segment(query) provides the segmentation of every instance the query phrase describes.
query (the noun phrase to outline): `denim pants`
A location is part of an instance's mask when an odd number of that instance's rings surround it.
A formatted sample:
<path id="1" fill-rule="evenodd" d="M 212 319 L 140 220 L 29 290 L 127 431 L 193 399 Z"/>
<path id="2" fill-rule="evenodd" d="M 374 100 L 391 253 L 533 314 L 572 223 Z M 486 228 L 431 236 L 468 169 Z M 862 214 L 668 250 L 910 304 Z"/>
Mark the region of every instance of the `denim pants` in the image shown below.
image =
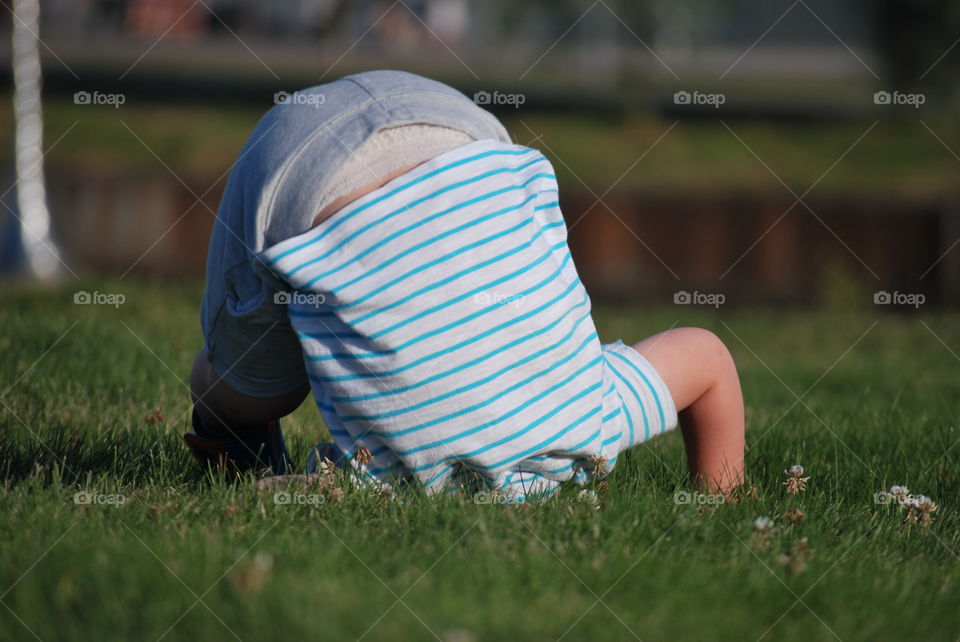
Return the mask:
<path id="1" fill-rule="evenodd" d="M 381 129 L 413 124 L 437 125 L 459 130 L 477 140 L 490 139 L 510 142 L 503 125 L 461 93 L 441 83 L 400 71 L 374 71 L 354 75 L 280 97 L 280 101 L 259 121 L 232 168 L 218 211 L 209 247 L 201 321 L 207 352 L 212 366 L 228 385 L 241 393 L 256 397 L 278 396 L 304 386 L 307 380 L 300 344 L 290 325 L 285 297 L 277 295 L 288 288 L 259 259 L 264 249 L 309 230 L 327 186 L 338 170 L 370 136 Z"/>

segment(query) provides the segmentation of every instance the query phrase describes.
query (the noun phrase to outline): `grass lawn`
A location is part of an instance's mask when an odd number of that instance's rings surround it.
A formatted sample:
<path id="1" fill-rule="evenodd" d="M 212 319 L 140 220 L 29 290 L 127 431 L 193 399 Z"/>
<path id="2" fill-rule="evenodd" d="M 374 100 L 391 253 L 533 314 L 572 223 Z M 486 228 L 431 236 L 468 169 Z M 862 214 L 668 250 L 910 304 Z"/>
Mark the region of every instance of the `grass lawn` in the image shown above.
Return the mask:
<path id="1" fill-rule="evenodd" d="M 675 502 L 675 493 L 688 491 L 680 433 L 657 438 L 620 459 L 598 510 L 571 489 L 544 505 L 477 505 L 468 497 L 429 499 L 411 493 L 392 503 L 349 488 L 342 498 L 315 505 L 277 505 L 249 479 L 229 484 L 200 474 L 180 442 L 190 404 L 184 382 L 200 341 L 197 316 L 200 285 L 127 280 L 73 283 L 39 291 L 6 288 L 0 295 L 0 605 L 0 640 L 207 640 L 232 639 L 655 640 L 956 640 L 960 634 L 960 519 L 957 514 L 960 479 L 960 315 L 931 312 L 880 315 L 871 311 L 676 308 L 596 310 L 602 339 L 635 339 L 675 324 L 708 326 L 728 342 L 740 366 L 748 411 L 748 474 L 757 496 L 713 508 Z M 901 508 L 874 503 L 875 493 L 894 484 L 928 495 L 940 505 L 930 526 L 901 522 Z M 326 432 L 309 401 L 284 424 L 291 448 L 299 459 Z M 121 307 L 72 305 L 78 289 L 124 294 Z M 783 487 L 784 469 L 799 462 L 811 477 L 806 492 L 790 496 Z M 77 492 L 124 497 L 121 505 L 74 503 Z M 751 525 L 759 515 L 775 519 L 773 530 L 763 537 Z M 796 525 L 782 517 L 792 507 L 806 514 Z M 789 554 L 804 537 L 812 554 Z"/>

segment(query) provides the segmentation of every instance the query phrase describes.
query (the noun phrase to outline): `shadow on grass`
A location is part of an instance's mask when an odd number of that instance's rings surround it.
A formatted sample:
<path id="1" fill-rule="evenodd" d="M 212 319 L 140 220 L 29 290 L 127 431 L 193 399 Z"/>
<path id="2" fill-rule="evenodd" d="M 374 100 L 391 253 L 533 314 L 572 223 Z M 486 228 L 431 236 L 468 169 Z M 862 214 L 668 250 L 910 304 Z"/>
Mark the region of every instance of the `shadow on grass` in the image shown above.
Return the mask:
<path id="1" fill-rule="evenodd" d="M 92 434 L 79 434 L 62 425 L 54 425 L 45 431 L 43 440 L 11 426 L 0 434 L 0 459 L 3 463 L 0 478 L 4 484 L 16 484 L 41 475 L 46 483 L 68 485 L 89 484 L 97 480 L 109 479 L 112 483 L 135 486 L 167 482 L 193 485 L 203 483 L 208 474 L 193 460 L 175 429 L 168 429 L 161 433 L 151 432 L 136 433 L 128 429 L 109 429 Z"/>

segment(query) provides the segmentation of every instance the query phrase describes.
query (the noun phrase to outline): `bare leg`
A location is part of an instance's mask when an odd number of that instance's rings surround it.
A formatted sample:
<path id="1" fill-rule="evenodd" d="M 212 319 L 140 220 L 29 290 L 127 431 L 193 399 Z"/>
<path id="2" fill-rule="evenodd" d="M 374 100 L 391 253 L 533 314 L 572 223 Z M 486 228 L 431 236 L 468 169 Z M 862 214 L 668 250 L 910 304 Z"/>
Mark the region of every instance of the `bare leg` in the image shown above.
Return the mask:
<path id="1" fill-rule="evenodd" d="M 702 489 L 728 492 L 743 483 L 744 409 L 739 379 L 732 357 L 720 339 L 708 331 L 696 328 L 677 328 L 647 338 L 632 346 L 650 362 L 665 381 L 679 412 L 680 425 L 687 452 L 688 466 L 692 478 Z"/>

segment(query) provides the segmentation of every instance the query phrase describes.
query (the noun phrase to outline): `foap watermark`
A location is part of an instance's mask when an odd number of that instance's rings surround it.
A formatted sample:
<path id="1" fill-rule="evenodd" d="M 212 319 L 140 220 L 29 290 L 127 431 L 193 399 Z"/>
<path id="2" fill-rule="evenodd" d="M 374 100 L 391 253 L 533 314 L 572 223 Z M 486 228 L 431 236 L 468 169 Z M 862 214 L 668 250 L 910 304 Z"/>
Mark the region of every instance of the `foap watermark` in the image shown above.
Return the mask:
<path id="1" fill-rule="evenodd" d="M 495 90 L 492 93 L 487 91 L 479 91 L 475 93 L 473 98 L 476 105 L 506 105 L 518 108 L 525 103 L 525 95 L 521 93 L 504 93 Z"/>
<path id="2" fill-rule="evenodd" d="M 873 100 L 874 104 L 879 105 L 892 105 L 896 106 L 901 105 L 911 106 L 917 109 L 926 102 L 925 94 L 921 93 L 905 93 L 897 91 L 890 92 L 886 91 L 878 91 L 874 93 Z"/>
<path id="3" fill-rule="evenodd" d="M 726 499 L 724 495 L 719 493 L 712 494 L 697 492 L 680 491 L 674 494 L 674 503 L 677 505 L 717 506 L 725 503 Z"/>
<path id="4" fill-rule="evenodd" d="M 874 293 L 873 302 L 877 305 L 900 305 L 913 306 L 916 310 L 925 303 L 926 298 L 924 294 L 920 293 L 903 293 L 898 291 L 890 292 L 881 290 Z"/>
<path id="5" fill-rule="evenodd" d="M 281 491 L 274 493 L 274 505 L 280 505 L 303 506 L 316 506 L 323 505 L 326 501 L 325 496 L 321 494 L 312 494 L 296 492 Z"/>
<path id="6" fill-rule="evenodd" d="M 106 105 L 118 108 L 125 103 L 126 99 L 125 95 L 121 93 L 104 93 L 97 91 L 90 92 L 82 90 L 75 92 L 73 99 L 74 104 L 79 105 Z"/>
<path id="7" fill-rule="evenodd" d="M 120 293 L 105 293 L 97 291 L 89 292 L 80 290 L 74 293 L 73 300 L 75 305 L 111 305 L 116 308 L 125 303 L 125 295 Z"/>
<path id="8" fill-rule="evenodd" d="M 924 497 L 923 495 L 914 495 L 904 486 L 893 485 L 888 491 L 883 490 L 877 491 L 874 495 L 874 503 L 878 505 L 887 505 L 894 504 L 905 505 L 916 499 Z"/>
<path id="9" fill-rule="evenodd" d="M 725 295 L 721 293 L 703 293 L 698 291 L 690 292 L 682 290 L 674 293 L 673 300 L 675 305 L 709 305 L 718 308 L 725 303 Z"/>
<path id="10" fill-rule="evenodd" d="M 102 493 L 87 491 L 80 491 L 74 494 L 73 499 L 74 504 L 79 505 L 88 505 L 109 506 L 118 507 L 124 504 L 127 500 L 126 496 L 119 493 Z"/>
<path id="11" fill-rule="evenodd" d="M 484 291 L 475 294 L 473 298 L 474 304 L 487 306 L 492 305 L 511 305 L 517 307 L 521 305 L 525 302 L 525 297 L 521 294 L 508 294 L 496 291 Z"/>
<path id="12" fill-rule="evenodd" d="M 306 293 L 295 290 L 289 291 L 278 291 L 274 293 L 274 303 L 280 305 L 289 305 L 293 304 L 300 305 L 311 305 L 315 307 L 321 307 L 325 302 L 325 295 L 316 293 Z"/>
<path id="13" fill-rule="evenodd" d="M 295 92 L 278 91 L 274 95 L 274 103 L 277 105 L 298 105 L 319 107 L 325 103 L 325 95 L 320 93 L 295 91 Z"/>
<path id="14" fill-rule="evenodd" d="M 709 93 L 701 92 L 696 90 L 692 92 L 682 90 L 674 93 L 673 98 L 674 105 L 708 105 L 717 108 L 724 104 L 726 99 L 724 93 Z"/>
<path id="15" fill-rule="evenodd" d="M 473 498 L 474 503 L 483 505 L 498 504 L 511 504 L 523 502 L 521 498 L 515 495 L 505 494 L 495 489 L 493 490 L 481 490 L 474 493 Z"/>

